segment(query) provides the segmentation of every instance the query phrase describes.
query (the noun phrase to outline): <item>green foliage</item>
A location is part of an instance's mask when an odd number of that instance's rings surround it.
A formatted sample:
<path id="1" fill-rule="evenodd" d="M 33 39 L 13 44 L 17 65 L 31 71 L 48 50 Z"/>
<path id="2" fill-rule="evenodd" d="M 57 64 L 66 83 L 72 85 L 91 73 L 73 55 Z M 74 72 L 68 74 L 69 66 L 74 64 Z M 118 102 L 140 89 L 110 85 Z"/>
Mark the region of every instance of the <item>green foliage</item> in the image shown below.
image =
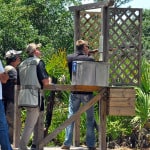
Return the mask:
<path id="1" fill-rule="evenodd" d="M 141 90 L 148 94 L 150 93 L 150 65 L 149 61 L 144 58 L 143 58 L 141 66 L 141 82 L 140 86 Z"/>
<path id="2" fill-rule="evenodd" d="M 49 129 L 49 133 L 53 132 L 56 128 L 60 126 L 60 124 L 64 122 L 64 120 L 68 119 L 67 118 L 68 113 L 68 109 L 66 108 L 68 108 L 68 104 L 63 103 L 61 99 L 61 101 L 59 100 L 58 99 L 55 103 L 55 107 L 53 113 L 52 124 Z M 62 144 L 64 140 L 65 134 L 65 130 L 64 130 L 58 134 L 54 141 L 50 142 L 49 145 L 62 145 Z"/>
<path id="3" fill-rule="evenodd" d="M 59 50 L 59 51 L 53 54 L 49 60 L 47 58 L 47 64 L 46 68 L 50 76 L 54 77 L 58 79 L 63 75 L 65 76 L 66 80 L 66 82 L 69 82 L 69 75 L 67 63 L 66 58 L 66 51 L 64 50 Z"/>
<path id="4" fill-rule="evenodd" d="M 141 82 L 140 87 L 137 87 L 136 90 L 137 95 L 136 106 L 136 115 L 133 119 L 132 122 L 134 125 L 135 123 L 137 127 L 141 130 L 148 121 L 150 118 L 150 66 L 149 62 L 145 59 L 142 60 L 141 71 Z"/>
<path id="5" fill-rule="evenodd" d="M 73 22 L 70 11 L 68 9 L 69 4 L 74 3 L 74 0 L 70 0 L 66 2 L 65 0 L 59 0 L 55 1 L 51 0 L 50 1 L 44 0 L 33 1 L 29 1 L 23 0 L 23 3 L 24 5 L 29 7 L 31 11 L 29 13 L 29 18 L 34 28 L 38 29 L 38 31 L 39 35 L 46 36 L 52 44 L 54 49 L 57 50 L 60 48 L 64 49 L 65 48 L 69 49 L 73 47 L 73 26 L 72 24 Z M 47 43 L 47 41 L 43 41 L 41 42 Z"/>
<path id="6" fill-rule="evenodd" d="M 114 2 L 114 7 L 119 7 L 133 0 L 114 0 L 115 4 Z M 105 1 L 107 0 L 94 0 L 94 2 Z"/>
<path id="7" fill-rule="evenodd" d="M 140 89 L 141 88 L 136 88 L 137 97 L 136 104 L 136 116 L 133 118 L 132 123 L 141 130 L 147 122 L 149 120 L 150 116 L 150 94 L 147 94 Z"/>
<path id="8" fill-rule="evenodd" d="M 116 140 L 118 138 L 123 136 L 128 135 L 131 133 L 132 128 L 130 123 L 129 123 L 131 119 L 130 117 L 123 117 L 113 116 L 109 116 L 107 119 L 107 136 L 111 138 L 112 140 Z"/>
<path id="9" fill-rule="evenodd" d="M 150 65 L 148 61 L 144 58 L 143 58 L 141 66 L 141 81 L 140 86 L 135 88 L 136 90 L 136 104 L 135 108 L 136 112 L 136 116 L 132 118 L 133 117 L 119 117 L 113 116 L 115 117 L 109 116 L 107 119 L 107 136 L 114 140 L 115 139 L 117 139 L 122 136 L 131 134 L 133 128 L 134 129 L 140 129 L 140 132 L 144 126 L 148 121 L 150 118 L 150 73 L 149 75 L 150 69 Z"/>
<path id="10" fill-rule="evenodd" d="M 1 1 L 0 6 L 1 7 L 0 14 L 0 41 L 1 45 L 0 49 L 2 53 L 0 54 L 2 54 L 9 49 L 24 49 L 24 48 L 28 42 L 32 39 L 33 40 L 36 38 L 38 38 L 38 34 L 37 30 L 33 28 L 30 21 L 26 18 L 24 17 L 25 15 L 25 13 L 28 8 L 24 7 L 23 5 L 21 8 L 19 2 L 17 3 L 12 2 L 6 3 L 3 1 Z"/>
<path id="11" fill-rule="evenodd" d="M 56 52 L 52 54 L 51 58 L 45 58 L 45 59 L 47 63 L 46 68 L 48 72 L 51 77 L 54 77 L 58 79 L 58 85 L 59 83 L 64 84 L 69 83 L 70 81 L 69 75 L 67 62 L 66 59 L 66 50 L 61 50 L 61 49 Z M 67 91 L 63 92 L 58 92 L 56 93 L 54 109 L 53 110 L 53 114 L 52 123 L 49 129 L 49 133 L 50 132 L 54 131 L 57 127 L 67 119 L 68 111 L 68 106 L 69 92 Z M 50 141 L 49 145 L 60 145 L 63 143 L 65 134 L 65 130 L 63 130 L 63 131 L 59 133 L 55 139 L 51 142 Z M 62 82 L 60 80 L 63 74 L 65 78 L 65 80 L 66 81 Z"/>
<path id="12" fill-rule="evenodd" d="M 149 10 L 147 9 L 143 11 L 143 17 L 142 28 L 143 36 L 142 37 L 143 51 L 144 56 L 149 60 L 150 60 L 150 43 L 149 45 L 150 41 L 150 8 Z"/>
<path id="13" fill-rule="evenodd" d="M 131 1 L 133 0 L 115 0 L 115 5 L 113 6 L 118 7 L 123 6 L 125 4 L 130 2 Z"/>
<path id="14" fill-rule="evenodd" d="M 1 6 L 0 15 L 0 40 L 1 46 L 0 48 L 1 52 L 0 56 L 3 60 L 3 56 L 8 49 L 24 50 L 27 44 L 31 42 L 40 43 L 42 43 L 43 47 L 43 52 L 47 54 L 52 54 L 54 49 L 55 49 L 56 52 L 59 48 L 65 49 L 66 47 L 69 51 L 73 49 L 73 19 L 69 10 L 68 11 L 68 6 L 76 2 L 73 0 L 66 1 L 64 0 L 53 1 L 53 0 L 49 1 L 45 0 L 31 1 L 22 0 L 18 1 L 12 0 L 8 1 L 0 0 L 0 8 Z"/>

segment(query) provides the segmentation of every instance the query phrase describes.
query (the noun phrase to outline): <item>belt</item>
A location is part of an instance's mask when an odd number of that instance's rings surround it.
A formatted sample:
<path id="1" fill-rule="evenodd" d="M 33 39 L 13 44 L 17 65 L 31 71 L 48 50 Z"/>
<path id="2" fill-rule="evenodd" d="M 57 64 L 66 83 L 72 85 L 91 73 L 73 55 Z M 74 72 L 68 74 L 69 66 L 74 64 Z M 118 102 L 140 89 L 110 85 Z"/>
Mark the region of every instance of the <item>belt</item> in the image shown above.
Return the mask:
<path id="1" fill-rule="evenodd" d="M 32 85 L 22 85 L 21 84 L 20 89 L 27 89 L 40 90 L 40 88 L 36 86 Z"/>

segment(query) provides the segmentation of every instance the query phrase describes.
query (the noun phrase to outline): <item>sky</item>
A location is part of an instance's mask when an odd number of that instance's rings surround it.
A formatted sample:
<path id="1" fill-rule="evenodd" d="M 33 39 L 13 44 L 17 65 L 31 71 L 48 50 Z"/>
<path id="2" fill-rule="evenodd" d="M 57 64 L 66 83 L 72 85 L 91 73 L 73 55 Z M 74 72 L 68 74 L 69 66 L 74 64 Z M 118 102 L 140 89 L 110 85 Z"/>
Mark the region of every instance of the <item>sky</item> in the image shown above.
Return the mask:
<path id="1" fill-rule="evenodd" d="M 133 8 L 139 8 L 146 9 L 150 9 L 150 0 L 132 0 L 131 2 L 126 4 L 127 5 L 121 6 L 125 8 L 127 7 L 130 6 Z M 82 0 L 83 4 L 92 3 L 93 3 L 93 0 Z"/>

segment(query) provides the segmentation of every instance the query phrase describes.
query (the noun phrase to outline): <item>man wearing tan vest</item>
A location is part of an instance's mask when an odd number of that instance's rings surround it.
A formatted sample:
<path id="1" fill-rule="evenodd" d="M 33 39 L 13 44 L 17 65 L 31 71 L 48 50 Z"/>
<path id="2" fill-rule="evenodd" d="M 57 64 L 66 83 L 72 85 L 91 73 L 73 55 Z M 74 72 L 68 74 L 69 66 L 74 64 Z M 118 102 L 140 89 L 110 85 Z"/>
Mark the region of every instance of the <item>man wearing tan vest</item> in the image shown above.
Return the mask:
<path id="1" fill-rule="evenodd" d="M 36 126 L 37 122 L 40 112 L 42 101 L 42 92 L 43 86 L 50 84 L 51 84 L 51 79 L 48 75 L 47 71 L 46 71 L 44 62 L 40 59 L 41 55 L 40 49 L 41 45 L 39 44 L 31 43 L 27 46 L 26 51 L 29 57 L 25 60 L 19 65 L 19 74 L 20 88 L 18 100 L 18 105 L 21 107 L 25 107 L 27 111 L 27 117 L 25 122 L 25 126 L 22 134 L 19 146 L 19 150 L 27 150 L 27 147 L 30 137 Z M 36 150 L 36 141 L 33 141 L 32 146 L 31 148 Z"/>

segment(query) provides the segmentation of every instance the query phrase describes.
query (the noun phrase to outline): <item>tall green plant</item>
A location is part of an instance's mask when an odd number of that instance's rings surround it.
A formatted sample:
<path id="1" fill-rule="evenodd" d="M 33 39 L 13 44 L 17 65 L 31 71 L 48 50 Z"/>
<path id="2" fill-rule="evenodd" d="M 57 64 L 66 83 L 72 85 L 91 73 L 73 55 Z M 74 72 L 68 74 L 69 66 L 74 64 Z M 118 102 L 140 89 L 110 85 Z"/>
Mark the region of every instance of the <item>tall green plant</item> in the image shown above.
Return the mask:
<path id="1" fill-rule="evenodd" d="M 48 72 L 50 75 L 51 76 L 52 76 L 56 78 L 60 78 L 63 74 L 67 80 L 66 81 L 67 83 L 69 79 L 68 68 L 66 58 L 66 50 L 60 50 L 62 49 L 58 50 L 58 52 L 54 53 L 51 58 L 48 59 L 48 57 L 46 62 L 47 62 L 46 68 Z"/>
<path id="2" fill-rule="evenodd" d="M 144 58 L 143 58 L 141 66 L 141 82 L 140 87 L 143 92 L 147 94 L 149 94 L 150 92 L 150 64 L 148 60 Z"/>
<path id="3" fill-rule="evenodd" d="M 46 64 L 46 68 L 48 73 L 51 77 L 53 77 L 57 78 L 58 82 L 58 84 L 64 84 L 65 84 L 70 82 L 69 77 L 69 73 L 66 58 L 66 50 L 64 49 L 59 49 L 58 51 L 52 54 L 50 58 L 49 59 L 49 55 L 45 56 L 44 62 L 45 60 Z M 65 120 L 66 120 L 68 112 L 68 106 L 69 92 L 67 91 L 63 91 L 65 92 L 56 92 L 55 99 L 55 104 L 53 110 L 53 114 L 51 126 L 50 125 L 49 132 L 55 131 L 54 130 L 58 127 L 59 127 L 61 123 Z M 61 145 L 63 142 L 65 134 L 65 133 L 64 129 L 63 131 L 59 133 L 55 139 L 51 142 L 50 141 L 49 145 Z M 62 75 L 64 76 L 66 80 L 62 83 L 62 82 L 60 83 L 59 80 L 62 76 Z"/>
<path id="4" fill-rule="evenodd" d="M 142 139 L 143 133 L 142 134 L 143 129 L 150 120 L 150 66 L 149 62 L 145 59 L 142 60 L 141 71 L 141 82 L 140 86 L 136 88 L 137 99 L 136 102 L 136 115 L 131 121 L 136 128 L 137 129 L 139 130 L 138 137 L 138 144 L 141 148 L 143 143 Z"/>
<path id="5" fill-rule="evenodd" d="M 137 99 L 136 102 L 136 115 L 133 119 L 132 122 L 137 125 L 140 129 L 142 129 L 146 123 L 150 118 L 150 64 L 145 58 L 142 60 L 141 69 L 141 82 L 140 86 L 136 88 Z"/>
<path id="6" fill-rule="evenodd" d="M 136 104 L 136 115 L 133 119 L 132 122 L 141 130 L 150 118 L 150 94 L 147 94 L 139 88 L 136 88 L 137 97 Z"/>

